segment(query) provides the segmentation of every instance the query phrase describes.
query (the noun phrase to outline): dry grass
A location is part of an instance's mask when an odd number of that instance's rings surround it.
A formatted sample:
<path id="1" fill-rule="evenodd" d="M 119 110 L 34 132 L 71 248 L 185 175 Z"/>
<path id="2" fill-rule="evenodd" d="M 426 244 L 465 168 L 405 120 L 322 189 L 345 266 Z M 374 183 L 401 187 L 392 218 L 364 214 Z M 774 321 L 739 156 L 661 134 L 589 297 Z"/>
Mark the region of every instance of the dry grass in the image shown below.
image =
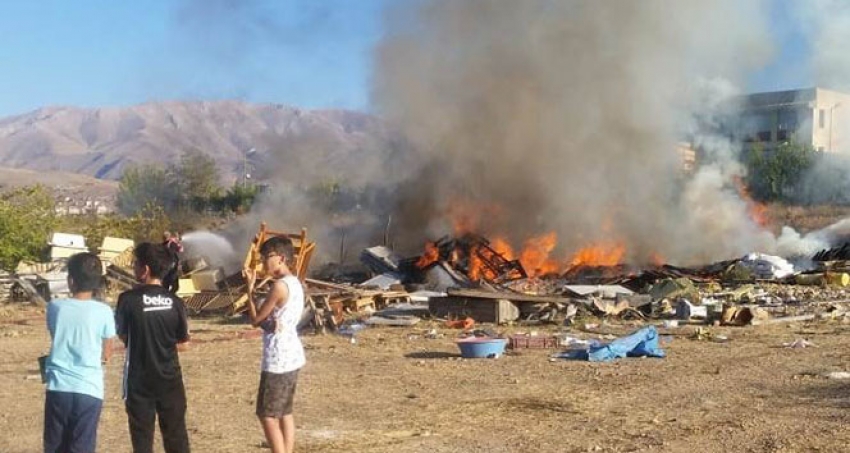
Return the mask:
<path id="1" fill-rule="evenodd" d="M 847 408 L 850 404 L 850 383 L 815 377 L 819 372 L 844 369 L 850 357 L 845 339 L 850 327 L 837 323 L 719 330 L 733 339 L 725 344 L 687 340 L 691 327 L 679 327 L 664 359 L 629 359 L 607 364 L 548 360 L 547 351 L 520 351 L 495 360 L 458 360 L 449 330 L 446 338 L 430 340 L 417 335 L 418 329 L 372 329 L 363 333 L 355 345 L 338 336 L 305 336 L 309 363 L 301 375 L 296 404 L 299 452 L 570 452 L 603 451 L 713 452 L 846 451 L 850 436 Z M 260 348 L 258 339 L 244 334 L 246 327 L 210 321 L 193 321 L 195 344 L 182 358 L 189 397 L 188 421 L 194 452 L 262 452 L 262 434 L 253 414 Z M 11 309 L 0 322 L 0 434 L 0 452 L 9 453 L 38 451 L 40 446 L 43 388 L 39 381 L 26 378 L 36 373 L 36 357 L 47 350 L 48 340 L 40 313 Z M 121 356 L 107 370 L 107 397 L 100 427 L 100 451 L 129 452 L 126 419 L 119 396 Z M 781 343 L 805 336 L 819 347 L 795 350 L 779 347 Z M 614 334 L 629 331 L 631 327 L 610 327 Z"/>
<path id="2" fill-rule="evenodd" d="M 820 229 L 832 224 L 842 219 L 850 217 L 850 206 L 833 206 L 829 205 L 815 206 L 794 206 L 775 204 L 768 207 L 768 215 L 772 224 L 779 228 L 786 225 L 792 227 L 801 232 L 808 232 Z"/>

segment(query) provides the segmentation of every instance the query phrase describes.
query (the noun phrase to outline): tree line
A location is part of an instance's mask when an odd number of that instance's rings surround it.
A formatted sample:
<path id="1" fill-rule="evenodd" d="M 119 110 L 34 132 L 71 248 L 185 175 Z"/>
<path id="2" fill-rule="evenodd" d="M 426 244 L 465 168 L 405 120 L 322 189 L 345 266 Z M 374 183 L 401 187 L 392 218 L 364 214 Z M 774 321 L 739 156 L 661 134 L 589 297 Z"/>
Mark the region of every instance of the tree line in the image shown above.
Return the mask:
<path id="1" fill-rule="evenodd" d="M 763 202 L 776 202 L 800 205 L 817 205 L 826 204 L 843 205 L 850 204 L 850 157 L 837 153 L 828 153 L 816 151 L 812 146 L 794 142 L 787 142 L 770 149 L 759 143 L 755 143 L 744 149 L 741 158 L 747 172 L 745 181 L 751 195 L 756 199 Z"/>
<path id="2" fill-rule="evenodd" d="M 227 214 L 248 212 L 258 195 L 259 190 L 257 185 L 236 182 L 228 188 L 221 185 L 221 174 L 215 160 L 199 150 L 189 150 L 182 153 L 175 165 L 167 166 L 156 164 L 137 165 L 126 169 L 119 181 L 119 188 L 117 196 L 117 207 L 124 215 L 134 215 L 147 206 L 160 206 L 170 217 L 196 213 Z"/>

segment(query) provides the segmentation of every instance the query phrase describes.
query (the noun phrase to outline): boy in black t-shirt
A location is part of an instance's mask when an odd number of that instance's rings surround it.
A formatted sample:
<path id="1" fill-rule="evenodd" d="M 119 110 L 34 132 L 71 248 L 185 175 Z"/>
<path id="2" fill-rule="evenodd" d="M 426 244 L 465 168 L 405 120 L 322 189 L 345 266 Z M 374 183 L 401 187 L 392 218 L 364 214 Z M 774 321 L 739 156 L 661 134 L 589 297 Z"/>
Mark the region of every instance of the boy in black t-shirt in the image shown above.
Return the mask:
<path id="1" fill-rule="evenodd" d="M 179 297 L 163 288 L 161 280 L 172 265 L 171 253 L 161 244 L 142 243 L 134 249 L 134 273 L 141 285 L 120 295 L 116 309 L 116 325 L 118 334 L 127 348 L 124 381 L 124 395 L 134 453 L 151 453 L 153 448 L 154 422 L 158 415 L 165 453 L 186 453 L 190 451 L 185 421 L 186 399 L 177 349 L 184 350 L 189 341 L 189 331 L 184 303 Z"/>

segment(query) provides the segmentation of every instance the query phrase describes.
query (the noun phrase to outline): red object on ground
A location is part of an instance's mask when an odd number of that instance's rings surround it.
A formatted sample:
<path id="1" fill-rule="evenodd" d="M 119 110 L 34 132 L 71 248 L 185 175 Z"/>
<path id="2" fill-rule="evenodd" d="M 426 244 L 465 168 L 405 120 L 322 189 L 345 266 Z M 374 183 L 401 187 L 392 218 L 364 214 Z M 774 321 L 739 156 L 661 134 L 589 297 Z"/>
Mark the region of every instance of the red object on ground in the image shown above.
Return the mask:
<path id="1" fill-rule="evenodd" d="M 452 320 L 446 321 L 446 326 L 450 328 L 454 328 L 467 330 L 472 328 L 475 324 L 475 320 L 470 317 L 460 320 Z"/>

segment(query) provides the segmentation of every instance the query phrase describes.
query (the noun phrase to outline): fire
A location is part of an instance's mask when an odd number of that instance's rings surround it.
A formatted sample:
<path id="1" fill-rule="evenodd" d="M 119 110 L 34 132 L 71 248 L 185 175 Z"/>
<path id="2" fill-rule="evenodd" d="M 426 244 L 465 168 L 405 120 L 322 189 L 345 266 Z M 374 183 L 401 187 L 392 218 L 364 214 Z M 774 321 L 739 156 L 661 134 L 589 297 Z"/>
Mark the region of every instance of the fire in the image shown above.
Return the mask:
<path id="1" fill-rule="evenodd" d="M 583 265 L 588 266 L 614 266 L 622 263 L 626 249 L 623 244 L 616 244 L 595 243 L 581 249 L 573 255 L 570 264 L 571 267 Z"/>
<path id="2" fill-rule="evenodd" d="M 435 243 L 428 240 L 425 245 L 425 249 L 422 255 L 416 263 L 416 266 L 421 269 L 425 268 L 435 262 L 439 259 L 439 250 Z"/>
<path id="3" fill-rule="evenodd" d="M 558 272 L 561 266 L 555 261 L 549 258 L 550 255 L 557 245 L 557 235 L 553 232 L 527 240 L 521 253 L 519 259 L 529 276 L 533 277 Z"/>
<path id="4" fill-rule="evenodd" d="M 483 277 L 490 278 L 483 265 L 483 263 L 479 256 L 477 252 L 477 248 L 473 248 L 470 254 L 467 274 L 470 279 L 474 281 L 480 280 Z"/>
<path id="5" fill-rule="evenodd" d="M 509 260 L 513 260 L 516 256 L 512 247 L 508 242 L 508 241 L 501 237 L 497 237 L 493 239 L 490 245 L 496 252 L 502 255 L 505 259 Z"/>
<path id="6" fill-rule="evenodd" d="M 771 222 L 770 220 L 767 206 L 756 201 L 752 198 L 747 187 L 741 177 L 734 177 L 733 180 L 737 191 L 739 195 L 745 202 L 747 206 L 748 215 L 755 224 L 762 228 L 768 228 Z"/>
<path id="7" fill-rule="evenodd" d="M 491 220 L 505 214 L 498 206 L 487 206 L 462 200 L 455 200 L 445 207 L 443 214 L 450 221 L 454 230 L 454 238 L 441 239 L 439 248 L 436 242 L 426 242 L 424 251 L 415 265 L 422 269 L 442 259 L 474 281 L 480 280 L 491 281 L 525 277 L 535 278 L 551 274 L 558 274 L 576 266 L 615 266 L 623 264 L 626 253 L 625 244 L 619 241 L 595 242 L 581 249 L 568 259 L 552 259 L 558 243 L 558 235 L 553 231 L 525 240 L 520 250 L 504 237 L 495 236 L 490 240 L 479 235 Z M 660 255 L 654 254 L 648 257 L 649 262 L 659 265 L 665 261 Z M 611 230 L 612 222 L 601 226 L 602 231 Z"/>
<path id="8" fill-rule="evenodd" d="M 663 256 L 655 252 L 654 252 L 650 254 L 649 259 L 650 264 L 655 265 L 653 266 L 659 267 L 663 266 L 666 262 L 666 261 Z"/>
<path id="9" fill-rule="evenodd" d="M 467 200 L 453 200 L 446 206 L 443 214 L 447 218 L 451 220 L 453 229 L 455 236 L 461 236 L 467 233 L 477 233 L 482 231 L 483 219 L 490 219 L 502 215 L 502 210 L 497 206 L 493 205 L 489 206 L 485 205 L 477 204 Z"/>

